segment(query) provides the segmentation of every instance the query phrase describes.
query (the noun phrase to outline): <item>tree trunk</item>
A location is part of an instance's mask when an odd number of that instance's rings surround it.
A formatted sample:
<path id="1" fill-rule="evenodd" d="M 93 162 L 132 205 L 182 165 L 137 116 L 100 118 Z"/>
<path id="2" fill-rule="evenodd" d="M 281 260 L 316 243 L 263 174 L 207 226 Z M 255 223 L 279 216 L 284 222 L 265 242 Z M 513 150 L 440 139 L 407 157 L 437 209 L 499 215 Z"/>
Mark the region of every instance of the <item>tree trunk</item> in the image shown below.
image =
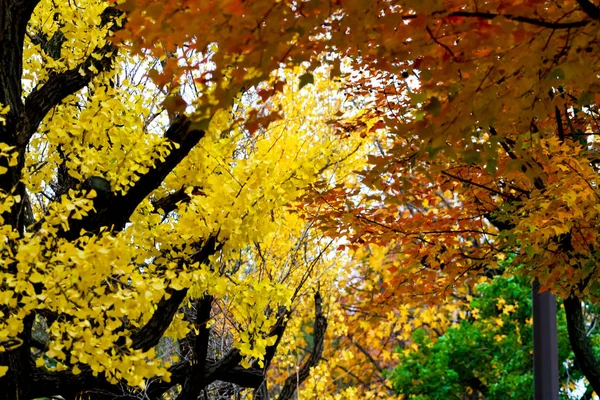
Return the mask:
<path id="1" fill-rule="evenodd" d="M 586 327 L 582 307 L 581 299 L 573 295 L 564 300 L 564 305 L 566 316 L 569 339 L 578 365 L 584 375 L 596 393 L 600 393 L 600 364 L 594 355 L 593 348 L 586 331 Z"/>
<path id="2" fill-rule="evenodd" d="M 30 355 L 31 330 L 34 320 L 33 315 L 29 315 L 23 319 L 24 325 L 23 331 L 19 337 L 20 343 L 15 345 L 13 349 L 4 352 L 0 352 L 0 364 L 5 365 L 9 367 L 8 373 L 4 377 L 0 378 L 0 400 L 30 400 L 28 396 L 33 368 Z"/>

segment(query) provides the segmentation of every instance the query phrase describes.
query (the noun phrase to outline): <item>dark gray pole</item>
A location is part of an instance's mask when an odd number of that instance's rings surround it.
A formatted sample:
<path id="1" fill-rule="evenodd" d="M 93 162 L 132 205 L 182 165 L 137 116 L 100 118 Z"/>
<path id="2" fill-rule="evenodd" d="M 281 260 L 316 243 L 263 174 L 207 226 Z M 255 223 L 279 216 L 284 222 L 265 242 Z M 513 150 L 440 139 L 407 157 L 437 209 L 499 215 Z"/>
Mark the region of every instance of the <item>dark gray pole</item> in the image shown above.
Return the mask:
<path id="1" fill-rule="evenodd" d="M 536 279 L 533 285 L 533 334 L 534 356 L 534 374 L 535 400 L 558 400 L 559 396 L 558 351 L 557 332 L 556 309 L 556 297 L 548 291 L 539 293 L 540 286 Z"/>

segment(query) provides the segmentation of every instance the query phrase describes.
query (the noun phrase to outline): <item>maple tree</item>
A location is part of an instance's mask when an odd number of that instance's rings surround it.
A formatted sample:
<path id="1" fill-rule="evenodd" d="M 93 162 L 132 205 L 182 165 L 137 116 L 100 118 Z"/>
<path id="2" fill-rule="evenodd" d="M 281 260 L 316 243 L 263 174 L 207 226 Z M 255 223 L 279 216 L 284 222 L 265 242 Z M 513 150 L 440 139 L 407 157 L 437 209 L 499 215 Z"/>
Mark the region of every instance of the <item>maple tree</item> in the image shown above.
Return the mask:
<path id="1" fill-rule="evenodd" d="M 571 342 L 580 367 L 595 390 L 600 390 L 599 367 L 583 319 L 581 297 L 598 300 L 598 179 L 597 76 L 594 59 L 598 44 L 591 30 L 598 24 L 599 7 L 588 1 L 561 2 L 533 1 L 522 2 L 494 1 L 471 3 L 446 1 L 421 5 L 400 1 L 367 19 L 362 32 L 374 45 L 362 49 L 361 58 L 353 62 L 352 92 L 363 100 L 360 114 L 340 119 L 339 130 L 346 132 L 361 129 L 380 130 L 377 153 L 370 156 L 371 166 L 362 172 L 362 185 L 341 184 L 331 191 L 316 186 L 312 201 L 331 212 L 317 216 L 331 235 L 345 235 L 355 247 L 371 242 L 398 248 L 398 257 L 388 265 L 395 274 L 386 282 L 388 289 L 442 300 L 461 284 L 473 285 L 481 274 L 505 273 L 526 275 L 563 297 Z M 510 254 L 516 254 L 514 268 L 498 268 L 499 263 Z M 388 27 L 388 18 L 398 22 Z"/>

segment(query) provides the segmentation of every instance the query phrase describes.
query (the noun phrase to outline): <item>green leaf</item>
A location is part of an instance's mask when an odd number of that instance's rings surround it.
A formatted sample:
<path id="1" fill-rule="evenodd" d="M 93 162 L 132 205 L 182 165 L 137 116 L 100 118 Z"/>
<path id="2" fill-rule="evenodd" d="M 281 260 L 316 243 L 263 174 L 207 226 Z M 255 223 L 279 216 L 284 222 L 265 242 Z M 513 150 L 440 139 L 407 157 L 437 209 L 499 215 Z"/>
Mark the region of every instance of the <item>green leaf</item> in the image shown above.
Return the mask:
<path id="1" fill-rule="evenodd" d="M 427 112 L 431 113 L 434 117 L 440 114 L 442 105 L 440 101 L 437 97 L 433 96 L 435 97 L 431 97 L 429 102 L 425 108 L 424 108 Z"/>
<path id="2" fill-rule="evenodd" d="M 425 93 L 421 92 L 409 92 L 408 95 L 409 96 L 411 100 L 413 105 L 416 105 L 420 103 L 424 103 L 427 99 L 427 97 Z"/>
<path id="3" fill-rule="evenodd" d="M 591 294 L 598 294 L 600 291 L 600 283 L 596 282 L 598 281 L 593 281 L 590 283 L 590 287 L 589 289 Z"/>
<path id="4" fill-rule="evenodd" d="M 308 84 L 314 84 L 314 77 L 312 73 L 307 72 L 299 77 L 299 89 L 301 89 Z"/>
<path id="5" fill-rule="evenodd" d="M 489 174 L 493 175 L 496 173 L 496 169 L 498 162 L 499 161 L 495 158 L 489 158 L 486 163 L 485 169 Z"/>
<path id="6" fill-rule="evenodd" d="M 583 92 L 577 99 L 577 104 L 581 106 L 587 106 L 593 103 L 594 101 L 594 94 L 587 91 Z"/>
<path id="7" fill-rule="evenodd" d="M 548 74 L 548 79 L 551 80 L 561 79 L 561 80 L 565 78 L 565 74 L 562 68 L 557 68 L 553 70 Z"/>
<path id="8" fill-rule="evenodd" d="M 481 153 L 476 150 L 468 150 L 463 153 L 463 157 L 464 161 L 468 163 L 469 165 L 481 163 Z"/>

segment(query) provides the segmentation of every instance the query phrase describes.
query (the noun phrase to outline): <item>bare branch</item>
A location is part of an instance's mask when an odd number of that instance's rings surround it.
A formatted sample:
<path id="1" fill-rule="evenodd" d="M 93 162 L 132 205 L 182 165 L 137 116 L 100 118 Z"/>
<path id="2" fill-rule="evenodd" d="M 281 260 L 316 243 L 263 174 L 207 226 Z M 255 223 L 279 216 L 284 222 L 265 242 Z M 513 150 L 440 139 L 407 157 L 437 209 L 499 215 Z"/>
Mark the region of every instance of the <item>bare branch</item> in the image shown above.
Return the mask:
<path id="1" fill-rule="evenodd" d="M 326 330 L 327 328 L 327 320 L 323 313 L 322 300 L 320 293 L 318 292 L 314 294 L 315 308 L 315 321 L 313 333 L 313 348 L 310 355 L 296 373 L 291 375 L 287 378 L 283 387 L 278 397 L 278 400 L 290 400 L 292 399 L 297 388 L 308 378 L 311 368 L 317 365 L 322 355 Z"/>

